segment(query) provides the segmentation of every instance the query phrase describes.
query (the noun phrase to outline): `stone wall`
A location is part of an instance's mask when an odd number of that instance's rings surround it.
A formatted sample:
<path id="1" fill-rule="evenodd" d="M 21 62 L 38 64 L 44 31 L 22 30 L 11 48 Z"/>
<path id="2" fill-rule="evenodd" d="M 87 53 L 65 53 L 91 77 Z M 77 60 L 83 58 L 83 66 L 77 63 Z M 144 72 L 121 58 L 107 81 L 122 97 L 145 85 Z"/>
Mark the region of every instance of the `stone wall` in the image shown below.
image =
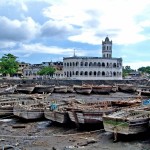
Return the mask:
<path id="1" fill-rule="evenodd" d="M 13 84 L 13 85 L 16 84 L 29 84 L 33 83 L 33 84 L 37 83 L 38 84 L 53 85 L 53 84 L 56 85 L 74 85 L 91 84 L 95 85 L 106 84 L 112 85 L 115 84 L 120 84 L 124 83 L 128 84 L 143 85 L 148 85 L 150 84 L 148 80 L 145 79 L 141 80 L 59 80 L 51 79 L 45 80 L 29 79 L 16 79 L 18 80 L 10 79 L 12 80 L 5 79 L 1 79 L 0 82 L 0 84 L 6 83 Z"/>

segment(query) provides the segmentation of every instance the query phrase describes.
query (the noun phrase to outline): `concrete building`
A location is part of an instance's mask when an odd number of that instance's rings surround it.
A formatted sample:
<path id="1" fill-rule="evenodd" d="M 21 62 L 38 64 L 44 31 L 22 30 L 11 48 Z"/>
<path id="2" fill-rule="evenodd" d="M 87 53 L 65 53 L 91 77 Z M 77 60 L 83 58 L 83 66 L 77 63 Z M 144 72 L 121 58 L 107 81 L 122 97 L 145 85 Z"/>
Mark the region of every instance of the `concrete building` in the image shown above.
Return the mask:
<path id="1" fill-rule="evenodd" d="M 73 57 L 64 57 L 63 60 L 63 70 L 64 78 L 69 79 L 88 80 L 118 80 L 122 79 L 122 58 L 113 58 L 112 55 L 112 40 L 111 42 L 107 36 L 103 42 L 102 40 L 102 57 L 79 57 L 74 55 Z"/>
<path id="2" fill-rule="evenodd" d="M 62 70 L 63 66 L 63 62 L 43 62 L 40 64 L 35 64 L 24 67 L 22 71 L 23 76 L 29 78 L 35 78 L 39 77 L 38 72 L 44 67 L 49 67 L 47 66 L 51 67 L 53 67 L 57 70 L 56 71 L 53 76 L 53 78 L 59 78 L 57 79 L 62 78 L 63 78 L 63 72 Z"/>

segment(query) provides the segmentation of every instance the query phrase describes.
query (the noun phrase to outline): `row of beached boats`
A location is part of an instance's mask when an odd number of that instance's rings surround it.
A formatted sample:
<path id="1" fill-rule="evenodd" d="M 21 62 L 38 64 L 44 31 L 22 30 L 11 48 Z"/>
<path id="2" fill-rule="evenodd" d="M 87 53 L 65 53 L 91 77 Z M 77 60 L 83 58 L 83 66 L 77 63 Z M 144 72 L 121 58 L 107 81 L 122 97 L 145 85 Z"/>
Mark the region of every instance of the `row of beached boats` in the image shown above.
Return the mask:
<path id="1" fill-rule="evenodd" d="M 34 95 L 30 96 L 26 96 L 22 95 L 22 97 L 9 97 L 1 99 L 0 106 L 0 116 L 9 115 L 9 116 L 14 115 L 22 119 L 30 120 L 37 119 L 44 117 L 54 122 L 66 124 L 64 123 L 75 123 L 79 127 L 83 125 L 87 125 L 91 124 L 92 125 L 96 124 L 98 125 L 103 124 L 105 130 L 111 132 L 115 133 L 128 134 L 136 134 L 148 130 L 150 121 L 150 108 L 147 104 L 146 106 L 142 105 L 143 101 L 141 98 L 137 97 L 133 99 L 120 100 L 104 101 L 100 101 L 96 102 L 86 103 L 81 100 L 74 99 L 70 99 L 63 101 L 58 102 L 53 100 L 48 100 L 48 95 Z M 150 104 L 150 100 L 146 100 L 146 103 Z"/>
<path id="2" fill-rule="evenodd" d="M 105 84 L 99 85 L 80 85 L 64 86 L 46 85 L 28 84 L 20 84 L 12 86 L 10 85 L 6 87 L 0 87 L 0 94 L 17 93 L 29 93 L 27 94 L 34 93 L 54 93 L 52 92 L 59 93 L 71 93 L 88 94 L 94 93 L 97 94 L 108 94 L 112 92 L 118 92 L 116 91 L 127 92 L 131 92 L 129 93 L 135 92 L 140 95 L 150 95 L 150 87 L 146 86 L 140 86 L 138 87 L 132 84 L 125 84 L 107 85 L 103 85 Z"/>

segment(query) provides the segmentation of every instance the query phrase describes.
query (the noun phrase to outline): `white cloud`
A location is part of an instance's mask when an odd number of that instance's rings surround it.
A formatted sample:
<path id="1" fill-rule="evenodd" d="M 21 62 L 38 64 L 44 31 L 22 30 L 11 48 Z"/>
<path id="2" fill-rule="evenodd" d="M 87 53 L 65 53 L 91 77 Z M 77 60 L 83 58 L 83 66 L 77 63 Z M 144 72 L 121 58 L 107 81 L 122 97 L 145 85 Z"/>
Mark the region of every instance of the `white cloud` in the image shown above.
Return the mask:
<path id="1" fill-rule="evenodd" d="M 0 41 L 0 49 L 5 49 L 6 47 L 7 50 L 11 50 L 12 48 L 12 47 L 16 46 L 16 43 L 14 42 L 4 42 Z"/>
<path id="2" fill-rule="evenodd" d="M 41 30 L 41 32 L 42 36 L 46 36 L 49 37 L 53 36 L 58 37 L 62 37 L 66 36 L 72 32 L 73 28 L 71 25 L 67 24 L 65 24 L 65 23 L 61 21 L 62 22 L 58 21 L 54 21 L 50 20 L 46 22 L 42 25 Z"/>
<path id="3" fill-rule="evenodd" d="M 39 25 L 33 21 L 33 19 L 29 17 L 22 21 L 16 20 L 11 20 L 5 17 L 0 17 L 0 27 L 1 25 L 0 32 L 0 39 L 2 40 L 11 41 L 15 41 L 30 40 L 35 37 L 38 33 L 39 27 Z"/>
<path id="4" fill-rule="evenodd" d="M 58 4 L 54 4 L 48 8 L 44 9 L 43 13 L 45 16 L 58 21 L 62 21 L 69 24 L 78 26 L 82 28 L 81 33 L 77 35 L 72 36 L 68 38 L 69 40 L 93 44 L 99 44 L 104 36 L 102 37 L 96 36 L 98 32 L 99 33 L 105 33 L 105 36 L 109 35 L 114 39 L 114 43 L 123 44 L 127 44 L 136 43 L 141 41 L 146 40 L 147 37 L 146 37 L 140 33 L 144 30 L 140 24 L 138 25 L 136 21 L 136 17 L 146 10 L 150 4 L 149 0 L 142 1 L 132 0 L 104 0 L 89 0 L 85 2 L 86 1 L 76 0 L 77 1 L 69 0 L 64 0 Z M 89 11 L 93 11 L 96 15 L 96 19 L 99 24 L 96 28 L 89 27 L 86 23 L 93 19 L 94 15 L 90 15 Z M 114 31 L 112 35 L 112 32 L 109 31 Z"/>

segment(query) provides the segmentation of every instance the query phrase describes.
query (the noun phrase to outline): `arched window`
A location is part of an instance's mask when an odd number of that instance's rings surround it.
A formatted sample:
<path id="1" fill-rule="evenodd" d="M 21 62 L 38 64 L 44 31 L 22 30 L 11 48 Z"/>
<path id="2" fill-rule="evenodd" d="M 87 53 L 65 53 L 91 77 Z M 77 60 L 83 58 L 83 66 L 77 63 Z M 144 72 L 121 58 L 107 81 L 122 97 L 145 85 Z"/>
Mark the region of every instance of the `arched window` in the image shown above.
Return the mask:
<path id="1" fill-rule="evenodd" d="M 105 63 L 103 61 L 102 63 L 102 67 L 105 67 Z"/>
<path id="2" fill-rule="evenodd" d="M 70 72 L 70 78 L 72 75 L 71 70 Z"/>
<path id="3" fill-rule="evenodd" d="M 72 63 L 70 61 L 70 66 L 72 66 Z"/>
<path id="4" fill-rule="evenodd" d="M 113 63 L 113 67 L 116 68 L 116 63 Z"/>
<path id="5" fill-rule="evenodd" d="M 88 76 L 88 72 L 86 70 L 85 72 L 85 76 Z"/>
<path id="6" fill-rule="evenodd" d="M 97 66 L 97 64 L 98 63 L 94 62 L 93 66 Z"/>
<path id="7" fill-rule="evenodd" d="M 100 67 L 101 65 L 101 63 L 99 61 L 97 65 Z"/>
<path id="8" fill-rule="evenodd" d="M 109 67 L 109 63 L 107 61 L 107 67 Z"/>
<path id="9" fill-rule="evenodd" d="M 92 76 L 92 71 L 91 72 L 90 70 L 89 75 Z"/>
<path id="10" fill-rule="evenodd" d="M 69 63 L 67 63 L 67 66 L 69 66 Z"/>
<path id="11" fill-rule="evenodd" d="M 80 74 L 81 77 L 83 75 L 83 71 L 81 71 Z"/>
<path id="12" fill-rule="evenodd" d="M 96 76 L 96 71 L 94 71 L 94 76 Z"/>
<path id="13" fill-rule="evenodd" d="M 76 62 L 76 66 L 80 65 L 79 64 L 79 62 Z"/>
<path id="14" fill-rule="evenodd" d="M 67 72 L 67 77 L 69 77 L 69 72 Z"/>
<path id="15" fill-rule="evenodd" d="M 88 66 L 88 62 L 85 62 L 85 66 Z"/>
<path id="16" fill-rule="evenodd" d="M 83 66 L 83 62 L 81 62 L 80 64 L 81 68 Z"/>
<path id="17" fill-rule="evenodd" d="M 100 76 L 101 74 L 100 70 L 99 72 L 98 70 L 97 76 Z"/>
<path id="18" fill-rule="evenodd" d="M 103 70 L 102 75 L 103 76 L 105 76 L 105 72 Z"/>
<path id="19" fill-rule="evenodd" d="M 90 61 L 89 66 L 92 66 L 92 62 L 91 63 Z"/>
<path id="20" fill-rule="evenodd" d="M 113 76 L 116 76 L 116 72 L 113 72 Z"/>
<path id="21" fill-rule="evenodd" d="M 80 72 L 76 71 L 76 75 L 79 75 L 79 73 Z"/>
<path id="22" fill-rule="evenodd" d="M 75 62 L 73 62 L 73 66 L 75 66 Z"/>

